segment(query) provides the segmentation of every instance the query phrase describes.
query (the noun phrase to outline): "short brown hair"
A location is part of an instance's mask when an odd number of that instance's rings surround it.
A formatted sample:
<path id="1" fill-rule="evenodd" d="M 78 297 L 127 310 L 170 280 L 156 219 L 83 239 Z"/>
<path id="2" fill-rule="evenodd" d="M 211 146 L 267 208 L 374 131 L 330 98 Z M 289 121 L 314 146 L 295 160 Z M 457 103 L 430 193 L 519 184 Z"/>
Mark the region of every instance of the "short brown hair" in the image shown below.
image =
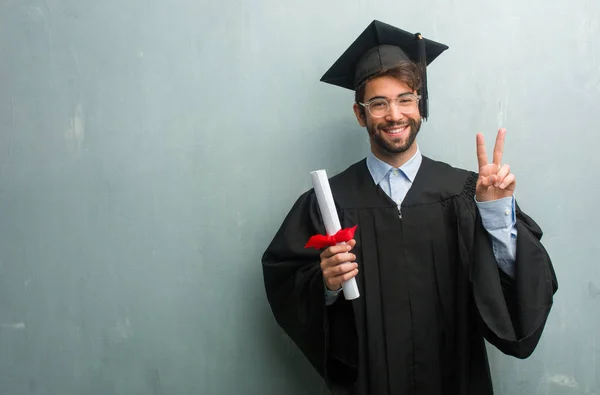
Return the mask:
<path id="1" fill-rule="evenodd" d="M 418 91 L 422 85 L 422 72 L 420 66 L 410 61 L 402 61 L 395 67 L 380 72 L 370 77 L 360 84 L 355 90 L 355 99 L 356 103 L 363 102 L 366 88 L 367 82 L 373 79 L 385 76 L 390 76 L 395 78 L 409 86 L 413 90 Z M 361 110 L 364 116 L 364 107 L 361 106 Z"/>

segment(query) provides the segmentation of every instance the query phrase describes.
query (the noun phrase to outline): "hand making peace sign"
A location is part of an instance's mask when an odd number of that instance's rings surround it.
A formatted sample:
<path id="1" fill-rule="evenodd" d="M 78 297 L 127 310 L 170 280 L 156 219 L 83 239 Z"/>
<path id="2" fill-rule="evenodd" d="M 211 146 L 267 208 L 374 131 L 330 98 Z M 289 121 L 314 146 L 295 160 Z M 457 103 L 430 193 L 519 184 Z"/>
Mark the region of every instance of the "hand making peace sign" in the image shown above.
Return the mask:
<path id="1" fill-rule="evenodd" d="M 500 129 L 497 136 L 493 153 L 493 162 L 489 164 L 485 148 L 485 142 L 482 134 L 478 133 L 476 138 L 477 144 L 477 155 L 479 167 L 479 176 L 476 187 L 476 198 L 478 202 L 490 201 L 512 196 L 516 186 L 516 180 L 514 174 L 510 173 L 510 166 L 506 164 L 502 165 L 502 159 L 506 130 Z"/>

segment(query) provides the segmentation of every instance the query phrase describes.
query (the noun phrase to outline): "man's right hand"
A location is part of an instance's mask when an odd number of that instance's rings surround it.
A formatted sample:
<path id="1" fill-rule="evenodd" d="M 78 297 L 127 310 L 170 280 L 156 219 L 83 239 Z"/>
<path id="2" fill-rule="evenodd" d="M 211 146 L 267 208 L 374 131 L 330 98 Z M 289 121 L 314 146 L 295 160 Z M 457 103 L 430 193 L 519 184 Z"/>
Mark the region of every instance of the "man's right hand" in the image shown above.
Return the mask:
<path id="1" fill-rule="evenodd" d="M 339 290 L 344 282 L 356 276 L 358 272 L 356 260 L 356 256 L 349 252 L 356 244 L 356 240 L 352 239 L 344 245 L 338 245 L 329 247 L 320 254 L 321 260 L 320 266 L 322 270 L 325 283 L 328 289 L 332 291 Z"/>

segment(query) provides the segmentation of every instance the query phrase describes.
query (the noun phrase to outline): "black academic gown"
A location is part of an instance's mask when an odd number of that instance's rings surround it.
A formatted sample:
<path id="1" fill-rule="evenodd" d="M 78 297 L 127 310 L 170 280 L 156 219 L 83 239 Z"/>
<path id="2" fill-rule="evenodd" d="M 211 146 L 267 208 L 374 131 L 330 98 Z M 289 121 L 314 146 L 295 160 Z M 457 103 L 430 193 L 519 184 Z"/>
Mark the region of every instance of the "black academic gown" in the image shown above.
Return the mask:
<path id="1" fill-rule="evenodd" d="M 310 190 L 298 199 L 261 259 L 268 300 L 277 321 L 325 380 L 334 394 L 379 395 L 484 395 L 493 394 L 484 338 L 505 353 L 520 358 L 527 358 L 537 345 L 552 305 L 557 282 L 549 256 L 540 242 L 542 231 L 533 220 L 516 207 L 518 237 L 515 280 L 499 270 L 493 254 L 490 237 L 483 227 L 474 199 L 477 174 L 423 157 L 419 171 L 401 206 L 401 219 L 396 205 L 373 181 L 363 160 L 331 179 L 330 183 L 342 227 L 357 225 L 355 253 L 359 267 L 357 281 L 361 297 L 349 302 L 341 295 L 333 305 L 325 307 L 325 291 L 318 250 L 303 248 L 311 235 L 325 233 L 314 191 Z"/>

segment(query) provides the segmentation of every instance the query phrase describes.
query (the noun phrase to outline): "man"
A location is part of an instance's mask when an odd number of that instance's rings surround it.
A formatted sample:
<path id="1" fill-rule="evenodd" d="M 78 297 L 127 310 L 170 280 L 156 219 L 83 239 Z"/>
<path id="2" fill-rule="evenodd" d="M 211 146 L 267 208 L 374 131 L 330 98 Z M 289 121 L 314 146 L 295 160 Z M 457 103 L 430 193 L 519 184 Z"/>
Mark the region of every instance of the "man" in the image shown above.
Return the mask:
<path id="1" fill-rule="evenodd" d="M 423 119 L 427 117 L 426 66 L 448 47 L 375 20 L 321 79 L 356 91 L 354 112 L 360 125 L 367 128 L 372 149 L 366 158 L 329 180 L 342 228 L 357 226 L 354 238 L 345 245 L 333 245 L 321 251 L 303 247 L 311 235 L 326 233 L 313 189 L 299 197 L 263 256 L 263 272 L 268 299 L 276 320 L 312 363 L 334 394 L 378 395 L 493 394 L 484 338 L 506 354 L 526 359 L 537 346 L 558 286 L 551 261 L 540 241 L 543 231 L 521 210 L 514 200 L 515 177 L 502 159 L 505 131 L 499 130 L 491 162 L 487 158 L 482 135 L 477 135 L 478 174 L 423 157 L 415 140 Z M 347 301 L 340 292 L 341 283 L 355 277 L 361 296 Z"/>

